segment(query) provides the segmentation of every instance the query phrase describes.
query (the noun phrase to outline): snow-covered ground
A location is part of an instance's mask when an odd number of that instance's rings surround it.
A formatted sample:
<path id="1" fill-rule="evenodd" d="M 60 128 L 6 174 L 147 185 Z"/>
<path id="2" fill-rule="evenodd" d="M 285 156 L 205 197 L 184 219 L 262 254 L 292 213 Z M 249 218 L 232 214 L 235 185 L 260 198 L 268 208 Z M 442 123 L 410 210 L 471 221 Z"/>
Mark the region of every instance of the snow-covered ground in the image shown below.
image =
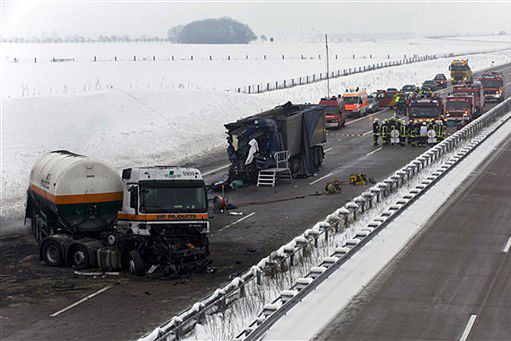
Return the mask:
<path id="1" fill-rule="evenodd" d="M 117 87 L 82 93 L 72 93 L 70 86 L 67 95 L 38 95 L 21 98 L 17 96 L 8 97 L 5 92 L 24 82 L 25 77 L 45 80 L 46 84 L 62 84 L 79 74 L 96 78 L 95 72 L 100 72 L 101 79 L 116 79 L 133 78 L 137 84 L 145 83 L 147 76 L 141 66 L 158 68 L 151 75 L 161 77 L 161 64 L 124 62 L 125 68 L 117 68 L 115 63 L 101 63 L 101 70 L 94 69 L 96 63 L 78 63 L 14 64 L 1 64 L 7 72 L 2 72 L 2 90 L 2 195 L 0 219 L 22 217 L 26 186 L 31 167 L 39 156 L 51 150 L 66 149 L 104 160 L 118 169 L 128 166 L 148 164 L 176 164 L 225 147 L 225 136 L 223 124 L 267 109 L 290 100 L 294 102 L 317 102 L 325 93 L 325 82 L 255 95 L 248 95 L 222 91 L 209 91 L 191 88 L 183 89 Z M 450 60 L 440 59 L 431 61 L 378 70 L 339 78 L 331 81 L 332 93 L 341 93 L 344 89 L 357 86 L 371 90 L 390 87 L 400 87 L 407 83 L 421 83 L 439 73 L 446 73 Z M 469 61 L 475 70 L 511 62 L 511 51 L 472 55 Z M 231 70 L 226 72 L 225 78 L 249 80 L 252 74 L 264 74 L 255 68 L 240 68 L 239 75 L 230 75 Z M 272 77 L 279 72 L 281 65 L 279 60 L 267 61 L 271 69 L 264 72 L 265 77 Z M 216 76 L 210 74 L 194 74 L 194 81 L 214 83 Z M 58 57 L 71 57 L 63 51 Z M 29 71 L 36 65 L 41 69 Z M 430 47 L 432 53 L 438 51 Z"/>
<path id="2" fill-rule="evenodd" d="M 231 90 L 251 84 L 268 83 L 325 72 L 325 48 L 323 43 L 316 43 L 286 40 L 272 43 L 257 43 L 245 45 L 187 45 L 160 43 L 30 44 L 3 44 L 1 59 L 4 66 L 5 82 L 3 98 L 9 98 L 89 93 L 102 90 L 106 88 L 152 90 L 179 89 L 200 90 Z M 416 39 L 355 42 L 333 42 L 329 43 L 330 70 L 334 71 L 399 60 L 417 55 L 486 51 L 511 47 L 511 42 L 504 44 L 499 41 L 463 41 L 420 38 Z M 67 62 L 50 62 L 53 58 L 75 60 Z M 93 62 L 95 56 L 98 62 Z"/>

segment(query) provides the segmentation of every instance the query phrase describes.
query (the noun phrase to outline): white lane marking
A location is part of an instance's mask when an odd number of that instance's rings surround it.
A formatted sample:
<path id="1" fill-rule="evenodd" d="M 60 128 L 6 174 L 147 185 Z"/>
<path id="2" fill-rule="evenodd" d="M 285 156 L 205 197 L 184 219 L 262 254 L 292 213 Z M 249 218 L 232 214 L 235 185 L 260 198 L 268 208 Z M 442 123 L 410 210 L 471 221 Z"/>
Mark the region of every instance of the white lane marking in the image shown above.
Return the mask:
<path id="1" fill-rule="evenodd" d="M 508 240 L 506 245 L 505 246 L 503 250 L 504 253 L 506 253 L 510 250 L 511 246 L 511 235 Z"/>
<path id="2" fill-rule="evenodd" d="M 378 151 L 382 149 L 382 147 L 379 147 L 379 148 L 371 152 L 370 152 L 364 156 L 368 156 L 373 154 Z"/>
<path id="3" fill-rule="evenodd" d="M 331 150 L 332 150 L 333 147 L 331 147 L 324 150 L 325 153 Z"/>
<path id="4" fill-rule="evenodd" d="M 80 300 L 56 312 L 50 315 L 50 317 L 54 317 L 57 316 L 62 313 L 86 301 L 103 292 L 111 288 L 113 286 L 108 286 L 99 290 L 92 294 L 87 296 Z"/>
<path id="5" fill-rule="evenodd" d="M 248 215 L 235 221 L 232 223 L 227 225 L 219 230 L 218 232 L 220 232 L 240 222 L 256 214 L 256 212 L 253 212 Z"/>
<path id="6" fill-rule="evenodd" d="M 351 121 L 345 123 L 347 124 L 344 125 L 349 125 L 360 120 L 367 118 L 369 118 L 375 115 L 385 112 L 389 110 L 389 108 L 387 108 L 382 110 L 366 116 L 361 117 Z"/>
<path id="7" fill-rule="evenodd" d="M 331 172 L 326 175 L 308 184 L 311 185 L 312 185 L 334 174 L 332 173 L 334 172 Z"/>
<path id="8" fill-rule="evenodd" d="M 369 131 L 368 131 L 362 134 L 362 136 L 364 136 L 372 132 L 372 130 L 371 130 Z"/>
<path id="9" fill-rule="evenodd" d="M 477 315 L 476 314 L 472 314 L 469 319 L 467 324 L 463 332 L 461 337 L 460 337 L 459 341 L 466 341 L 474 324 L 477 317 Z"/>
<path id="10" fill-rule="evenodd" d="M 231 165 L 229 164 L 222 166 L 218 168 L 214 169 L 204 173 L 202 173 L 203 176 L 211 174 L 221 170 L 229 167 Z"/>

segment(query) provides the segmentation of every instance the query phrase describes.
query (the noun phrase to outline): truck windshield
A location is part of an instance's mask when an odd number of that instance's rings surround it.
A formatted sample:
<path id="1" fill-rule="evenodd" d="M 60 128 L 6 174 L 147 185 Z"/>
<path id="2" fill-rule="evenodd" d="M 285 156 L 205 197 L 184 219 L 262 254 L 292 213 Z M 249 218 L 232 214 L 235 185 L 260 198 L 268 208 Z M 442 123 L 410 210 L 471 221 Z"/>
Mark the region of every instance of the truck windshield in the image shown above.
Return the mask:
<path id="1" fill-rule="evenodd" d="M 466 65 L 451 65 L 450 70 L 453 71 L 464 71 L 462 72 L 466 71 L 468 71 L 471 69 Z"/>
<path id="2" fill-rule="evenodd" d="M 468 103 L 464 101 L 448 101 L 446 104 L 446 111 L 453 110 L 464 110 L 468 109 Z"/>
<path id="3" fill-rule="evenodd" d="M 485 79 L 481 80 L 483 87 L 488 88 L 498 88 L 502 86 L 500 80 L 492 79 L 494 80 L 483 80 Z"/>
<path id="4" fill-rule="evenodd" d="M 349 97 L 344 97 L 344 100 L 345 104 L 358 104 L 359 102 L 359 97 L 351 96 L 347 96 Z"/>
<path id="5" fill-rule="evenodd" d="M 403 92 L 410 92 L 415 91 L 415 87 L 410 85 L 405 85 L 402 89 Z"/>
<path id="6" fill-rule="evenodd" d="M 207 208 L 207 200 L 203 181 L 148 181 L 140 183 L 140 211 L 143 213 L 176 213 L 199 212 L 204 212 Z"/>
<path id="7" fill-rule="evenodd" d="M 435 118 L 438 116 L 437 109 L 436 107 L 412 107 L 410 111 L 410 115 L 414 118 Z"/>
<path id="8" fill-rule="evenodd" d="M 340 112 L 339 108 L 337 107 L 330 106 L 325 108 L 325 113 L 328 114 L 339 114 Z"/>

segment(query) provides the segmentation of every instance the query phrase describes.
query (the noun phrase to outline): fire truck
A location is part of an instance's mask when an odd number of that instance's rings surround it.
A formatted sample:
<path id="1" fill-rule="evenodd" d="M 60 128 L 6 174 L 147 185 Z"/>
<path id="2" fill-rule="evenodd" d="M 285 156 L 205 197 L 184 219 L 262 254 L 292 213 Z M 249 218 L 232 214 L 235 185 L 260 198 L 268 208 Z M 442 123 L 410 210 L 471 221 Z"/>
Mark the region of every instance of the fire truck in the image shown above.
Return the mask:
<path id="1" fill-rule="evenodd" d="M 474 96 L 475 108 L 475 114 L 473 117 L 474 119 L 482 114 L 485 103 L 485 98 L 482 85 L 480 82 L 474 82 L 473 84 L 459 85 L 454 86 L 453 93 L 455 94 L 459 93 L 464 94 L 468 94 Z"/>
<path id="2" fill-rule="evenodd" d="M 469 84 L 473 82 L 473 77 L 472 72 L 468 64 L 468 59 L 463 60 L 453 60 L 449 68 L 451 80 L 451 84 Z"/>
<path id="3" fill-rule="evenodd" d="M 441 97 L 434 97 L 429 99 L 412 99 L 410 102 L 408 113 L 409 120 L 416 121 L 426 121 L 432 119 L 436 120 L 442 118 L 444 113 L 444 106 Z"/>
<path id="4" fill-rule="evenodd" d="M 343 98 L 339 95 L 338 97 L 324 98 L 320 100 L 319 104 L 325 106 L 325 118 L 326 128 L 330 128 L 339 129 L 345 125 L 346 121 L 346 114 L 344 102 Z"/>
<path id="5" fill-rule="evenodd" d="M 446 122 L 448 126 L 455 126 L 464 125 L 471 121 L 476 112 L 475 107 L 475 100 L 473 95 L 462 93 L 458 93 L 449 95 L 446 99 L 445 112 L 444 117 Z"/>
<path id="6" fill-rule="evenodd" d="M 485 101 L 492 101 L 502 102 L 505 97 L 504 90 L 504 86 L 503 77 L 502 73 L 496 72 L 488 72 L 490 73 L 485 73 L 481 75 L 477 80 L 481 82 L 483 89 Z"/>

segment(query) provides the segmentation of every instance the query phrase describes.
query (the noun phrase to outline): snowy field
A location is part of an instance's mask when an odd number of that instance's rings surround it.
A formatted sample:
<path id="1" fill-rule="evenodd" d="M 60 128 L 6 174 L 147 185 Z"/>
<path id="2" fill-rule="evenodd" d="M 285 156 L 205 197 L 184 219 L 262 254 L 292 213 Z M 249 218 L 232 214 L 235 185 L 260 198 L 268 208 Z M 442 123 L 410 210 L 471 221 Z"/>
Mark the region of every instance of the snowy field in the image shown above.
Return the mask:
<path id="1" fill-rule="evenodd" d="M 5 83 L 2 98 L 11 98 L 88 93 L 110 88 L 129 90 L 170 90 L 175 89 L 223 91 L 258 83 L 270 83 L 325 72 L 325 50 L 324 43 L 292 41 L 281 41 L 272 43 L 257 43 L 245 45 L 184 45 L 165 43 L 28 44 L 3 44 L 1 57 L 4 65 Z M 489 41 L 482 43 L 479 37 L 476 41 L 429 39 L 386 40 L 361 42 L 330 42 L 329 52 L 332 71 L 347 69 L 398 60 L 416 55 L 452 53 L 469 53 L 507 48 L 511 48 L 511 42 L 491 41 L 494 37 L 488 37 Z M 50 62 L 53 58 L 61 60 L 74 60 L 65 62 Z"/>
<path id="2" fill-rule="evenodd" d="M 183 89 L 139 88 L 130 89 L 120 80 L 130 76 L 138 85 L 146 81 L 141 65 L 157 68 L 152 72 L 154 77 L 164 71 L 159 63 L 124 63 L 125 70 L 116 68 L 114 63 L 93 64 L 76 62 L 36 64 L 40 69 L 32 74 L 27 70 L 18 77 L 13 69 L 23 69 L 34 64 L 4 64 L 7 71 L 3 80 L 3 90 L 17 87 L 10 83 L 22 83 L 26 77 L 33 77 L 34 81 L 44 74 L 46 84 L 62 84 L 77 74 L 94 75 L 96 65 L 102 66 L 100 79 L 117 79 L 123 86 L 82 93 L 32 96 L 23 98 L 2 96 L 2 208 L 0 219 L 22 217 L 29 172 L 36 159 L 44 153 L 58 149 L 66 149 L 107 161 L 119 170 L 126 166 L 157 164 L 178 164 L 224 148 L 225 144 L 224 124 L 242 117 L 253 114 L 290 100 L 294 102 L 317 102 L 325 93 L 325 82 L 255 95 L 236 94 L 231 92 L 198 90 L 191 87 Z M 338 78 L 331 81 L 332 92 L 339 93 L 349 87 L 359 86 L 370 91 L 390 87 L 400 87 L 407 83 L 419 84 L 439 73 L 448 73 L 449 58 L 384 69 Z M 481 69 L 511 61 L 511 52 L 505 51 L 470 56 L 471 67 Z M 227 81 L 251 79 L 251 75 L 264 73 L 254 69 L 240 69 L 240 75 L 226 75 Z M 263 74 L 270 78 L 282 71 L 280 62 L 266 60 L 269 70 Z M 195 75 L 195 82 L 215 82 L 209 75 Z M 440 51 L 432 49 L 431 53 Z"/>

